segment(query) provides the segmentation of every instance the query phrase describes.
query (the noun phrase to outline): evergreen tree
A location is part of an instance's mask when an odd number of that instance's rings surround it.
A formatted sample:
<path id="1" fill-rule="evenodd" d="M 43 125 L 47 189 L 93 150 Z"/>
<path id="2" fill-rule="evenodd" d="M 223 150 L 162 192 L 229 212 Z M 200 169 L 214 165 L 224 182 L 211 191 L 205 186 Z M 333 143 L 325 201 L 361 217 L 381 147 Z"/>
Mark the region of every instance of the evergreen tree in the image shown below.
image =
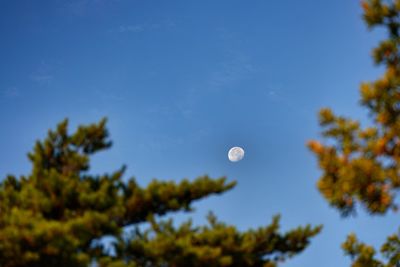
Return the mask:
<path id="1" fill-rule="evenodd" d="M 46 139 L 37 142 L 32 152 L 28 155 L 33 167 L 30 174 L 19 178 L 10 175 L 0 182 L 0 266 L 5 267 L 41 266 L 73 267 L 88 266 L 95 262 L 98 266 L 121 267 L 160 267 L 207 266 L 211 267 L 234 266 L 258 266 L 271 267 L 301 252 L 308 246 L 310 239 L 320 231 L 321 227 L 304 226 L 284 233 L 279 232 L 279 217 L 275 217 L 270 225 L 242 232 L 238 231 L 235 227 L 218 221 L 212 213 L 208 216 L 208 225 L 200 227 L 193 226 L 190 220 L 175 228 L 171 220 L 163 220 L 162 216 L 174 211 L 190 211 L 192 202 L 213 194 L 220 194 L 234 187 L 236 182 L 227 182 L 225 178 L 213 179 L 206 176 L 200 177 L 192 181 L 184 180 L 179 183 L 155 180 L 145 187 L 141 187 L 133 177 L 127 181 L 122 180 L 125 167 L 109 174 L 97 175 L 90 175 L 90 156 L 111 146 L 106 128 L 106 121 L 91 125 L 79 127 L 75 133 L 69 134 L 67 130 L 68 124 L 66 120 L 59 124 L 55 131 L 49 131 Z M 100 239 L 105 236 L 113 238 L 112 251 L 106 249 Z M 146 221 L 150 225 L 147 229 L 138 225 Z M 134 230 L 126 232 L 127 227 Z"/>
<path id="2" fill-rule="evenodd" d="M 365 22 L 371 28 L 379 26 L 385 28 L 388 33 L 387 39 L 383 40 L 373 51 L 373 57 L 376 64 L 385 66 L 385 71 L 381 78 L 373 82 L 363 83 L 360 87 L 361 105 L 368 109 L 371 120 L 371 125 L 367 127 L 361 127 L 359 121 L 336 115 L 328 108 L 322 109 L 319 114 L 320 124 L 323 128 L 323 136 L 330 140 L 330 145 L 324 145 L 317 141 L 308 142 L 309 147 L 316 155 L 323 173 L 318 182 L 318 188 L 328 202 L 345 216 L 355 213 L 357 204 L 372 214 L 385 214 L 392 210 L 397 210 L 396 195 L 400 188 L 400 55 L 399 51 L 400 41 L 399 31 L 400 23 L 400 0 L 385 1 L 381 0 L 362 1 Z M 384 260 L 378 259 L 374 248 L 357 240 L 354 234 L 349 235 L 342 247 L 353 260 L 352 267 L 386 267 L 400 266 L 400 231 L 388 237 L 380 250 Z"/>

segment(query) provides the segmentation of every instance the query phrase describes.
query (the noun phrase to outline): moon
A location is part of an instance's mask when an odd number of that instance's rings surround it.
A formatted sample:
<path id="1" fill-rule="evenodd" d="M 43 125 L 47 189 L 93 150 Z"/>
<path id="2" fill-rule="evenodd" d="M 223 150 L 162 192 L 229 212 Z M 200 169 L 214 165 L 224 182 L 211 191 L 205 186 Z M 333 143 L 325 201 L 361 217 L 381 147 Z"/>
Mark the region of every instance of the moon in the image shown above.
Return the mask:
<path id="1" fill-rule="evenodd" d="M 228 158 L 231 162 L 235 162 L 239 161 L 243 159 L 245 153 L 243 149 L 244 148 L 238 147 L 233 147 L 229 150 L 228 154 Z"/>

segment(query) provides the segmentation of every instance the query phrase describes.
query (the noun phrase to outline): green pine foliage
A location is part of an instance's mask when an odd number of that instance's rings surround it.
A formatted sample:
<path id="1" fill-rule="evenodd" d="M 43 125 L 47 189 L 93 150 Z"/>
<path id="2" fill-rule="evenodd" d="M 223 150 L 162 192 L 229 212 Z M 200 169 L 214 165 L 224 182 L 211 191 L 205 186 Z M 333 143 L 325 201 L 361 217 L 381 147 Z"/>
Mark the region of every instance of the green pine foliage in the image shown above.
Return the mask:
<path id="1" fill-rule="evenodd" d="M 360 86 L 361 104 L 368 110 L 372 126 L 362 127 L 357 120 L 335 115 L 330 109 L 325 108 L 320 111 L 319 117 L 323 136 L 331 141 L 329 145 L 314 141 L 309 142 L 309 147 L 317 157 L 322 173 L 317 185 L 319 190 L 328 202 L 345 216 L 355 213 L 357 205 L 362 207 L 371 214 L 385 214 L 391 210 L 397 211 L 396 195 L 400 188 L 400 56 L 399 52 L 400 40 L 399 32 L 400 22 L 400 0 L 367 0 L 362 2 L 364 13 L 364 19 L 369 28 L 382 27 L 386 29 L 388 33 L 387 39 L 382 41 L 373 51 L 373 58 L 376 64 L 385 66 L 385 73 L 376 81 L 364 83 Z M 391 267 L 400 266 L 400 247 L 399 232 L 387 238 L 380 250 L 384 260 L 378 260 L 375 249 L 357 240 L 355 235 L 351 234 L 343 245 L 346 254 L 353 259 L 352 267 Z"/>
<path id="2" fill-rule="evenodd" d="M 212 267 L 233 266 L 244 267 L 249 266 L 272 267 L 304 250 L 310 244 L 310 239 L 320 231 L 321 227 L 304 226 L 284 233 L 279 232 L 279 217 L 275 217 L 270 225 L 242 232 L 230 225 L 220 222 L 211 212 L 208 218 L 209 223 L 205 226 L 195 226 L 189 221 L 179 226 L 174 226 L 172 220 L 164 220 L 162 216 L 175 211 L 191 211 L 193 202 L 211 195 L 223 193 L 235 187 L 235 182 L 229 182 L 224 178 L 213 179 L 207 176 L 199 177 L 193 181 L 185 180 L 178 182 L 154 180 L 145 187 L 141 187 L 134 178 L 123 180 L 125 166 L 109 174 L 95 175 L 90 174 L 90 157 L 95 153 L 110 148 L 111 144 L 106 127 L 106 119 L 96 124 L 81 126 L 72 134 L 68 134 L 68 123 L 66 119 L 53 131 L 49 131 L 46 139 L 37 142 L 32 152 L 28 155 L 33 167 L 30 174 L 18 178 L 10 175 L 0 182 L 0 267 L 54 267 L 89 266 L 94 263 L 101 267 L 160 267 L 207 266 Z M 104 247 L 104 243 L 99 241 L 103 236 L 113 239 L 111 250 Z M 150 225 L 147 229 L 139 226 L 146 222 Z"/>

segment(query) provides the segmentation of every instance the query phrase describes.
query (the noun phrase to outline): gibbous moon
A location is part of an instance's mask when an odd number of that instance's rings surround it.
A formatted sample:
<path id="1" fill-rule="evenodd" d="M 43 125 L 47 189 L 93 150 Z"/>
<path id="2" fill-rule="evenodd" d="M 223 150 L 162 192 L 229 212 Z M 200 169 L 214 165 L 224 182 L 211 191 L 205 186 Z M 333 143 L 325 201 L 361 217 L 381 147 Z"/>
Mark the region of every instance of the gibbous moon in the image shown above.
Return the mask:
<path id="1" fill-rule="evenodd" d="M 244 150 L 240 147 L 233 147 L 229 150 L 228 155 L 228 157 L 231 162 L 236 162 L 242 160 L 244 156 Z"/>

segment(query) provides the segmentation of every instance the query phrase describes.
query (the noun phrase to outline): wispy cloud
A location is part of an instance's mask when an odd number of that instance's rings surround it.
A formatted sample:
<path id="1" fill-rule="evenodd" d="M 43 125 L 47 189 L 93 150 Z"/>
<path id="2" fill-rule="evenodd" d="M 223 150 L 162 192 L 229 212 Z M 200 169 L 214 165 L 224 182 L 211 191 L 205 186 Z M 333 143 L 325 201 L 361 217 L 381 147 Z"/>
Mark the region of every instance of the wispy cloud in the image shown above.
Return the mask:
<path id="1" fill-rule="evenodd" d="M 52 71 L 53 67 L 48 63 L 44 61 L 42 61 L 33 72 L 33 73 L 30 74 L 30 79 L 40 84 L 41 85 L 47 85 L 51 83 L 53 81 L 54 77 L 52 74 Z"/>
<path id="2" fill-rule="evenodd" d="M 234 32 L 222 27 L 220 27 L 215 29 L 218 34 L 220 43 L 223 48 L 222 54 L 225 58 L 214 66 L 214 70 L 208 75 L 208 86 L 214 89 L 221 89 L 233 85 L 257 72 L 257 69 L 248 53 L 242 48 L 243 37 L 239 36 Z"/>
<path id="3" fill-rule="evenodd" d="M 253 72 L 255 69 L 253 65 L 245 59 L 239 56 L 226 61 L 220 63 L 218 67 L 211 75 L 209 82 L 210 85 L 218 89 L 220 89 L 228 85 L 230 85 L 243 79 Z"/>
<path id="4" fill-rule="evenodd" d="M 89 11 L 97 9 L 102 9 L 107 8 L 108 5 L 121 1 L 119 0 L 71 0 L 63 1 L 59 0 L 62 4 L 62 9 L 77 16 L 82 16 L 86 15 Z"/>
<path id="5" fill-rule="evenodd" d="M 111 90 L 96 90 L 95 93 L 97 95 L 102 99 L 100 100 L 107 101 L 114 101 L 119 102 L 124 101 L 124 97 L 116 93 Z"/>
<path id="6" fill-rule="evenodd" d="M 214 66 L 210 66 L 210 70 L 201 78 L 197 85 L 190 85 L 187 89 L 182 91 L 182 94 L 179 99 L 175 104 L 175 108 L 180 116 L 186 119 L 193 119 L 203 104 L 205 99 L 226 96 L 233 92 L 231 89 L 234 88 L 240 90 L 238 86 L 242 81 L 249 78 L 258 71 L 256 66 L 253 65 L 249 57 L 239 50 L 228 49 L 227 51 L 224 51 L 225 57 L 224 59 L 218 62 Z"/>
<path id="7" fill-rule="evenodd" d="M 31 77 L 31 79 L 39 83 L 45 84 L 50 83 L 53 78 L 53 76 L 52 75 L 44 74 L 32 74 Z"/>
<path id="8" fill-rule="evenodd" d="M 272 84 L 266 88 L 263 93 L 268 102 L 277 104 L 296 115 L 294 116 L 300 117 L 304 120 L 311 121 L 315 118 L 309 114 L 313 114 L 316 112 L 312 108 L 298 101 L 299 97 L 288 89 L 285 89 L 285 85 L 278 83 Z"/>
<path id="9" fill-rule="evenodd" d="M 117 31 L 121 33 L 129 32 L 133 32 L 136 33 L 144 31 L 144 26 L 142 25 L 120 25 Z"/>
<path id="10" fill-rule="evenodd" d="M 111 32 L 124 33 L 139 33 L 147 31 L 162 30 L 167 30 L 172 28 L 176 26 L 176 24 L 172 21 L 167 19 L 159 22 L 151 23 L 128 24 L 124 24 L 120 25 L 115 29 L 111 30 Z"/>
<path id="11" fill-rule="evenodd" d="M 2 91 L 2 96 L 6 98 L 11 99 L 17 98 L 21 96 L 21 94 L 20 90 L 16 87 L 10 87 L 6 88 L 6 89 Z"/>

